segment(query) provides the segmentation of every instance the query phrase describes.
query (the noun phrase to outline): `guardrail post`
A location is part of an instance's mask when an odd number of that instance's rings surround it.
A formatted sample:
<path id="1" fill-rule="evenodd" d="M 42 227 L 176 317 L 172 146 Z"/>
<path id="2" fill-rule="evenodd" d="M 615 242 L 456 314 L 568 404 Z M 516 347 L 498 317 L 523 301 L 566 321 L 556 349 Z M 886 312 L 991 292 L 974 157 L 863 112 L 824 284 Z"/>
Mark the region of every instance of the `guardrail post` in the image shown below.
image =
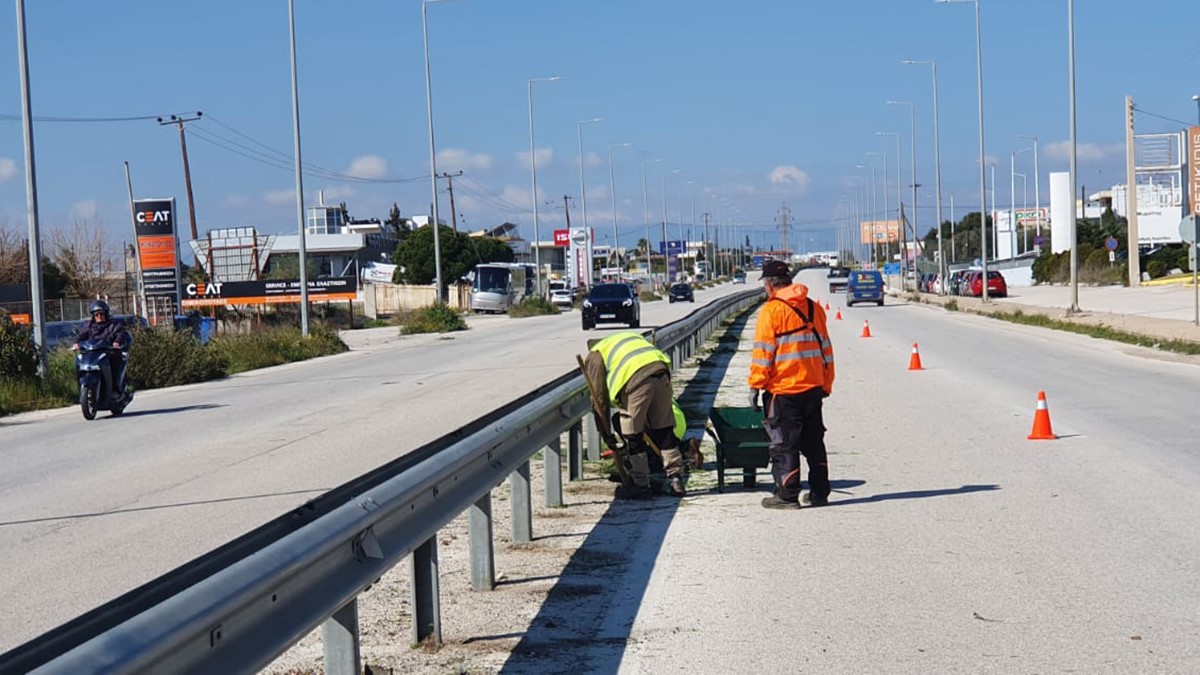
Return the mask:
<path id="1" fill-rule="evenodd" d="M 361 662 L 357 600 L 355 599 L 340 607 L 330 618 L 325 620 L 322 626 L 322 637 L 324 656 L 324 672 L 330 675 L 357 675 L 362 671 Z"/>
<path id="2" fill-rule="evenodd" d="M 442 643 L 442 635 L 440 619 L 439 579 L 438 568 L 437 541 L 436 534 L 415 549 L 410 556 L 410 564 L 411 588 L 410 592 L 413 617 L 412 631 L 413 645 L 419 645 L 428 640 L 439 647 Z"/>
<path id="3" fill-rule="evenodd" d="M 556 438 L 543 448 L 545 487 L 545 499 L 547 507 L 563 507 L 562 485 L 561 438 Z"/>
<path id="4" fill-rule="evenodd" d="M 472 588 L 476 591 L 489 591 L 495 588 L 495 572 L 491 492 L 486 493 L 468 509 L 468 521 Z"/>
<path id="5" fill-rule="evenodd" d="M 582 448 L 583 426 L 581 421 L 578 421 L 570 427 L 568 438 L 568 454 L 569 480 L 574 481 L 583 479 L 583 465 Z"/>
<path id="6" fill-rule="evenodd" d="M 584 424 L 584 432 L 586 436 L 586 458 L 590 461 L 599 461 L 602 449 L 600 435 L 593 415 L 589 414 L 583 418 Z"/>
<path id="7" fill-rule="evenodd" d="M 512 474 L 510 478 L 512 513 L 512 536 L 514 543 L 528 543 L 532 541 L 532 518 L 530 476 L 530 464 L 528 460 L 518 467 Z"/>

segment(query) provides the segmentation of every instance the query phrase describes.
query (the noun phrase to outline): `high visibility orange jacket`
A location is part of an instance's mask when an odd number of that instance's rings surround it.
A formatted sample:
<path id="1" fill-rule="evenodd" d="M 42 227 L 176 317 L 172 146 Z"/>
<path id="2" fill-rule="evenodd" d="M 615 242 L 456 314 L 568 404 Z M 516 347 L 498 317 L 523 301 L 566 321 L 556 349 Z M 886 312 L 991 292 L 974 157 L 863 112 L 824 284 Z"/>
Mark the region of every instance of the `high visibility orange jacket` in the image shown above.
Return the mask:
<path id="1" fill-rule="evenodd" d="M 755 330 L 751 368 L 748 383 L 751 388 L 769 391 L 774 394 L 797 394 L 818 387 L 823 388 L 827 394 L 831 393 L 835 377 L 834 356 L 828 332 L 825 313 L 818 301 L 809 302 L 807 286 L 798 283 L 776 290 L 760 311 Z M 807 323 L 798 315 L 796 310 L 808 317 Z"/>

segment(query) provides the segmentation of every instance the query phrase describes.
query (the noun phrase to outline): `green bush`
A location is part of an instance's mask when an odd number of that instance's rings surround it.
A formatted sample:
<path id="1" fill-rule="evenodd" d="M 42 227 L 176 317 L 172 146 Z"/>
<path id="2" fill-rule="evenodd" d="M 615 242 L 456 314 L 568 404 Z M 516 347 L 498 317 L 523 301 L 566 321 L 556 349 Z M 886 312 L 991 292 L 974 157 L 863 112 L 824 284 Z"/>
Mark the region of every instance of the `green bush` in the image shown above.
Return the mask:
<path id="1" fill-rule="evenodd" d="M 1167 263 L 1160 259 L 1152 259 L 1145 265 L 1145 270 L 1152 279 L 1165 276 L 1169 270 Z"/>
<path id="2" fill-rule="evenodd" d="M 247 334 L 233 334 L 221 335 L 213 339 L 208 347 L 224 365 L 224 374 L 230 375 L 251 370 L 304 360 L 344 352 L 348 348 L 334 330 L 320 325 L 313 325 L 307 338 L 303 337 L 299 329 L 286 328 L 263 331 Z"/>
<path id="3" fill-rule="evenodd" d="M 439 333 L 466 330 L 467 326 L 462 316 L 457 311 L 442 303 L 438 303 L 426 307 L 413 313 L 404 320 L 400 334 L 407 335 L 426 333 Z"/>
<path id="4" fill-rule="evenodd" d="M 38 352 L 34 344 L 30 327 L 13 323 L 8 315 L 0 313 L 0 379 L 32 379 L 37 373 Z"/>
<path id="5" fill-rule="evenodd" d="M 205 381 L 222 377 L 225 373 L 226 364 L 218 352 L 198 343 L 189 333 L 175 331 L 165 327 L 134 330 L 126 378 L 137 389 L 148 389 L 173 386 Z"/>
<path id="6" fill-rule="evenodd" d="M 530 296 L 525 298 L 518 304 L 510 308 L 509 313 L 509 318 L 523 318 L 533 316 L 560 314 L 558 307 L 545 298 L 538 296 Z"/>
<path id="7" fill-rule="evenodd" d="M 642 290 L 639 294 L 639 298 L 641 302 L 647 302 L 660 301 L 663 297 L 651 291 Z"/>
<path id="8" fill-rule="evenodd" d="M 74 367 L 74 353 L 67 349 L 58 349 L 48 355 L 48 372 L 45 380 L 40 380 L 34 376 L 15 378 L 0 378 L 0 416 L 33 410 L 66 406 L 77 400 L 77 384 Z"/>

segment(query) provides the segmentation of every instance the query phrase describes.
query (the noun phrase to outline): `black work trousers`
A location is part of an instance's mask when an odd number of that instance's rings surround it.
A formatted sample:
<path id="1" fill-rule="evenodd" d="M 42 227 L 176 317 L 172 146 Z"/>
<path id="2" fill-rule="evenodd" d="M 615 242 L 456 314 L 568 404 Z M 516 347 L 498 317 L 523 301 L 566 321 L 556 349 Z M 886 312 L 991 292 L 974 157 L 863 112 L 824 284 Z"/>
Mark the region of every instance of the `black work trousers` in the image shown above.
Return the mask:
<path id="1" fill-rule="evenodd" d="M 809 470 L 809 487 L 813 502 L 825 502 L 831 491 L 824 434 L 822 411 L 824 393 L 822 389 L 816 388 L 796 395 L 778 395 L 764 394 L 765 425 L 771 440 L 769 450 L 776 495 L 782 500 L 796 502 L 801 491 L 800 456 L 805 456 Z"/>

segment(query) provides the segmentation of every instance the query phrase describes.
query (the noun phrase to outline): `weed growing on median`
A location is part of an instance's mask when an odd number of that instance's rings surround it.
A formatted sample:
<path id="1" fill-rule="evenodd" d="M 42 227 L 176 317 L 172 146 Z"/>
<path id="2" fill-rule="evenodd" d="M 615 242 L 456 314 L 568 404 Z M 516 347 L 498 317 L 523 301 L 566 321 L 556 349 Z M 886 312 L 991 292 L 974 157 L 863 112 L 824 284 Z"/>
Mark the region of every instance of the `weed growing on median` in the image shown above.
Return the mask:
<path id="1" fill-rule="evenodd" d="M 1026 314 L 1020 310 L 1012 312 L 1001 312 L 984 315 L 1018 324 L 1042 327 L 1085 335 L 1095 338 L 1115 341 L 1127 344 L 1158 349 L 1164 351 L 1188 355 L 1200 355 L 1200 343 L 1175 339 L 1165 340 L 1160 338 L 1123 331 L 1104 324 L 1093 325 L 1066 321 L 1039 314 Z"/>
<path id="2" fill-rule="evenodd" d="M 401 335 L 409 335 L 427 333 L 442 333 L 456 331 L 467 330 L 468 326 L 459 312 L 444 304 L 438 303 L 421 309 L 413 313 L 405 319 L 401 331 Z"/>
<path id="3" fill-rule="evenodd" d="M 956 299 L 951 299 L 944 304 L 943 307 L 946 311 L 959 311 L 959 306 Z"/>
<path id="4" fill-rule="evenodd" d="M 559 308 L 548 300 L 539 296 L 531 296 L 525 298 L 518 304 L 510 308 L 508 313 L 510 318 L 524 318 L 534 316 L 549 315 L 560 314 Z"/>
<path id="5" fill-rule="evenodd" d="M 651 291 L 644 290 L 639 293 L 639 298 L 641 302 L 648 302 L 659 301 L 663 297 Z"/>

